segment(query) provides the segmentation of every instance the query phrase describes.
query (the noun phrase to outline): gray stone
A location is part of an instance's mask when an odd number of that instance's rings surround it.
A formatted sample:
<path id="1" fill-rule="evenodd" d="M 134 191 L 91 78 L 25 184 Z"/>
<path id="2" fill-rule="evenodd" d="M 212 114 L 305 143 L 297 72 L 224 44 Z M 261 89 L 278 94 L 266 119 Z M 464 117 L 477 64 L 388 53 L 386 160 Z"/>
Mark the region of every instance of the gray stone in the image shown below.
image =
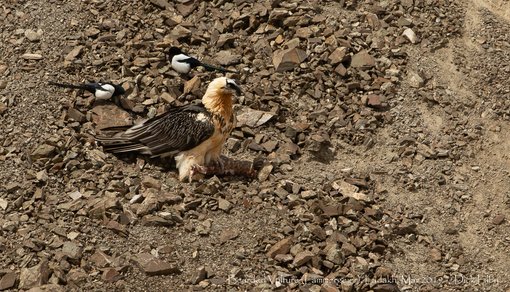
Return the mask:
<path id="1" fill-rule="evenodd" d="M 279 50 L 274 52 L 273 57 L 273 64 L 277 72 L 282 72 L 291 70 L 299 66 L 307 57 L 307 55 L 305 51 L 298 48 L 289 48 L 291 49 Z"/>
<path id="2" fill-rule="evenodd" d="M 161 275 L 168 275 L 173 274 L 180 273 L 179 269 L 173 265 L 169 263 L 157 258 L 149 253 L 142 253 L 135 256 L 134 260 L 137 264 L 141 270 L 150 276 Z"/>
<path id="3" fill-rule="evenodd" d="M 272 246 L 266 254 L 269 257 L 273 258 L 277 255 L 281 254 L 285 254 L 289 253 L 293 241 L 291 237 L 288 237 L 281 240 Z"/>

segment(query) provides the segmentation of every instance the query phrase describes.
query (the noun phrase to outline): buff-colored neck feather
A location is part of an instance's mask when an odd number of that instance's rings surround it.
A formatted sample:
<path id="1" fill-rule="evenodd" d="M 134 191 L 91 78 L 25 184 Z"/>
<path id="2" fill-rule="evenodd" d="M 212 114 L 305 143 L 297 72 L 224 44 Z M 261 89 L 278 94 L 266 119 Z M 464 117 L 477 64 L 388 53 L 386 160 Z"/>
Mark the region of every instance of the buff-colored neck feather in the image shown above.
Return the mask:
<path id="1" fill-rule="evenodd" d="M 232 112 L 233 103 L 232 98 L 232 94 L 228 92 L 224 92 L 222 89 L 218 90 L 209 88 L 206 92 L 202 99 L 203 104 L 208 110 L 214 114 L 218 114 L 222 116 L 226 119 L 230 119 Z"/>

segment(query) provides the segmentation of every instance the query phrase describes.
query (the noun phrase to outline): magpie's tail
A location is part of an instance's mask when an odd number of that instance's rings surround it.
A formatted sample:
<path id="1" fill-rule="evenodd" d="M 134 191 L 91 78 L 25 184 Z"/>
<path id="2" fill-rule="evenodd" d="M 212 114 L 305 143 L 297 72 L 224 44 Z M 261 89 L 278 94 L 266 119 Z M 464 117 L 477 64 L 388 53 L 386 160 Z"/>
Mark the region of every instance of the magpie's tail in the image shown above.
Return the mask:
<path id="1" fill-rule="evenodd" d="M 83 84 L 77 85 L 65 83 L 59 83 L 51 81 L 49 81 L 48 84 L 51 85 L 66 88 L 76 89 L 80 89 L 88 91 L 92 93 L 96 92 L 95 91 L 95 87 L 89 84 Z"/>
<path id="2" fill-rule="evenodd" d="M 225 73 L 240 73 L 237 71 L 235 71 L 227 69 L 220 67 L 219 67 L 204 63 L 201 63 L 201 67 L 202 65 L 206 70 L 211 71 L 216 70 Z"/>

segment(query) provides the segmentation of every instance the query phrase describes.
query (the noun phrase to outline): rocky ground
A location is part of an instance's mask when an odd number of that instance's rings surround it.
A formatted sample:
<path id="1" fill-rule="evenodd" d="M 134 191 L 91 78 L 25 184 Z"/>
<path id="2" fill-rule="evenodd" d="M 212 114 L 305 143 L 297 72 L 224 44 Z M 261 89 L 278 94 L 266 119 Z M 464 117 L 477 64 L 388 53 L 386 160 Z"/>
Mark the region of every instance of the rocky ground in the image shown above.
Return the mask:
<path id="1" fill-rule="evenodd" d="M 510 291 L 509 263 L 510 150 L 510 2 L 503 0 L 272 1 L 95 1 L 69 1 L 9 0 L 0 2 L 0 163 L 0 290 L 61 291 L 69 290 L 118 291 L 248 290 L 265 291 Z M 208 62 L 241 71 L 236 77 L 246 93 L 237 102 L 239 124 L 227 144 L 225 155 L 244 160 L 263 158 L 266 162 L 254 180 L 238 177 L 214 177 L 191 183 L 180 183 L 171 164 L 139 156 L 112 156 L 95 144 L 92 135 L 105 126 L 130 124 L 199 98 L 215 73 L 196 71 L 188 81 L 171 70 L 163 52 L 174 44 Z M 47 86 L 48 81 L 109 80 L 122 83 L 128 94 L 115 101 L 96 101 L 90 95 Z"/>

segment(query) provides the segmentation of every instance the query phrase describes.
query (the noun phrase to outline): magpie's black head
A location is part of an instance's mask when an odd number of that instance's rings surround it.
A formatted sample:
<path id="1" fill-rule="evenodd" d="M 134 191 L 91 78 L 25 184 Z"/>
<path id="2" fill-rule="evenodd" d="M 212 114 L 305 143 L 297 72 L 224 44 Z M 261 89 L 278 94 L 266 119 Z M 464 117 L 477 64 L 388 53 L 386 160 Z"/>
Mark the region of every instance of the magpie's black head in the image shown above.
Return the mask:
<path id="1" fill-rule="evenodd" d="M 123 95 L 125 93 L 125 89 L 120 85 L 117 85 L 113 84 L 113 85 L 115 89 L 114 94 L 112 94 L 116 96 L 119 95 Z"/>
<path id="2" fill-rule="evenodd" d="M 174 58 L 173 57 L 173 56 L 178 55 L 183 53 L 180 48 L 176 47 L 172 47 L 168 50 L 167 54 L 170 59 Z"/>

